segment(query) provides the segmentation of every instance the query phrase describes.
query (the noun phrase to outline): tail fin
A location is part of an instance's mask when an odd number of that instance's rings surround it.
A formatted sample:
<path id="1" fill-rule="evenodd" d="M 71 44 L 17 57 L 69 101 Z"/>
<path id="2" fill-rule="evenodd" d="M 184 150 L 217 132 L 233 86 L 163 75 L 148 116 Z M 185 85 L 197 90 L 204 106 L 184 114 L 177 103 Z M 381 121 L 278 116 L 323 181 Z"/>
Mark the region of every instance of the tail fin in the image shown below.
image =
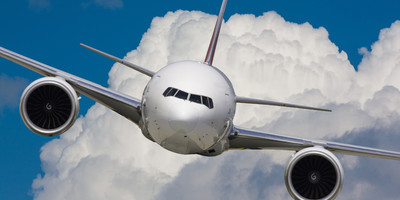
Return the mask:
<path id="1" fill-rule="evenodd" d="M 223 17 L 225 10 L 227 2 L 227 0 L 223 0 L 223 1 L 218 18 L 216 23 L 212 37 L 210 43 L 207 54 L 205 59 L 205 63 L 211 66 L 213 61 L 214 56 L 217 44 L 220 31 L 223 20 Z"/>

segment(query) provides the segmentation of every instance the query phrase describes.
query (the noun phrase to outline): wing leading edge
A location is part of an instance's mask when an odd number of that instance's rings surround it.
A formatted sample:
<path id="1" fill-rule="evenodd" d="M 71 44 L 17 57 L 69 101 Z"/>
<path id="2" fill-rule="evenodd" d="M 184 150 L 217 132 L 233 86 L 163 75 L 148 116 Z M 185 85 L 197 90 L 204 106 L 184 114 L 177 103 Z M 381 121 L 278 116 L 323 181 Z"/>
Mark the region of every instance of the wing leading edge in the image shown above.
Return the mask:
<path id="1" fill-rule="evenodd" d="M 38 73 L 44 76 L 56 77 L 60 77 L 64 79 L 80 94 L 82 94 L 111 109 L 132 121 L 138 125 L 141 115 L 139 110 L 140 108 L 140 100 L 130 96 L 110 89 L 65 72 L 31 59 L 11 51 L 4 48 L 0 47 L 0 56 L 6 59 L 18 64 L 22 66 Z"/>
<path id="2" fill-rule="evenodd" d="M 346 144 L 326 141 L 318 140 L 313 140 L 289 136 L 268 133 L 252 130 L 235 127 L 229 137 L 230 143 L 230 149 L 266 149 L 285 150 L 289 150 L 298 151 L 307 147 L 320 146 L 334 153 L 349 155 L 360 156 L 364 156 L 388 159 L 400 160 L 400 152 L 389 151 L 385 150 L 366 147 Z"/>

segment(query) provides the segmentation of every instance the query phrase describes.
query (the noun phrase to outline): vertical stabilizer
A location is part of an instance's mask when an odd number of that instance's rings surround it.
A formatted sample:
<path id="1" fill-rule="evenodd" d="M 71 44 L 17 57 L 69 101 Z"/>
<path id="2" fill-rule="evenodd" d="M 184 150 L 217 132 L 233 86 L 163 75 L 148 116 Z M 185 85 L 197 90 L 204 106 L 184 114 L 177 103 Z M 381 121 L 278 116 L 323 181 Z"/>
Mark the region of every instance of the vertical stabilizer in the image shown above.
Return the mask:
<path id="1" fill-rule="evenodd" d="M 211 66 L 213 61 L 214 56 L 217 44 L 221 26 L 222 26 L 223 18 L 227 2 L 227 0 L 223 0 L 223 1 L 219 14 L 214 30 L 210 43 L 205 60 L 205 63 Z"/>

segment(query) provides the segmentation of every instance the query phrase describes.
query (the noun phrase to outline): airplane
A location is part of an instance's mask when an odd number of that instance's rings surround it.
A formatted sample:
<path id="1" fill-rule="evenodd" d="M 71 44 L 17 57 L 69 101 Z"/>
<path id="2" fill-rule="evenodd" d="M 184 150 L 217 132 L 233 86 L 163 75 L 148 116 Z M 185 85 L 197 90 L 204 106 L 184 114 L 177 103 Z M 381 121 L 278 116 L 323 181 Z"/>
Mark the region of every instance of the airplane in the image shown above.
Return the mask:
<path id="1" fill-rule="evenodd" d="M 182 61 L 169 64 L 156 72 L 147 69 L 83 44 L 81 46 L 124 65 L 150 78 L 140 99 L 107 88 L 26 57 L 4 48 L 0 46 L 0 56 L 22 66 L 45 76 L 31 83 L 22 94 L 19 107 L 22 120 L 31 131 L 42 136 L 57 136 L 68 130 L 76 121 L 79 111 L 79 95 L 84 95 L 107 107 L 136 124 L 141 130 L 144 136 L 167 150 L 180 154 L 197 154 L 205 156 L 217 156 L 228 150 L 241 149 L 257 149 L 286 150 L 295 152 L 287 165 L 284 176 L 285 184 L 290 195 L 295 199 L 335 199 L 339 194 L 343 186 L 344 175 L 340 160 L 332 153 L 349 155 L 374 157 L 388 159 L 400 160 L 400 152 L 391 151 L 326 141 L 302 138 L 264 132 L 243 128 L 233 124 L 237 104 L 259 104 L 331 112 L 331 110 L 326 109 L 244 97 L 236 95 L 232 84 L 226 75 L 213 65 L 214 56 L 226 6 L 228 0 L 223 0 L 207 53 L 203 62 L 193 61 Z"/>

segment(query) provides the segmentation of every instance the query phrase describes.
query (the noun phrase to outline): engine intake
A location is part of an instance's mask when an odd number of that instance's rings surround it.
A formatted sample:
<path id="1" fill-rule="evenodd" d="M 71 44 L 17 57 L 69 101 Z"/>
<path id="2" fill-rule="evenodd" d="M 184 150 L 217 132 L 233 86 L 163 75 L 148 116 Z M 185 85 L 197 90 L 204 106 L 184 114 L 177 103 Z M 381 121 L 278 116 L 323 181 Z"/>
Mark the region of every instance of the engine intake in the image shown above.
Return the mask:
<path id="1" fill-rule="evenodd" d="M 79 112 L 79 104 L 78 97 L 75 91 L 64 79 L 56 77 L 46 77 L 37 80 L 30 84 L 25 90 L 22 95 L 20 103 L 20 114 L 26 126 L 35 133 L 44 136 L 55 136 L 61 134 L 70 128 L 75 121 Z"/>
<path id="2" fill-rule="evenodd" d="M 340 192 L 343 184 L 343 169 L 337 157 L 329 151 L 321 147 L 311 147 L 302 150 L 295 154 L 287 166 L 285 173 L 285 180 L 286 186 L 291 196 L 295 199 L 335 199 Z"/>

